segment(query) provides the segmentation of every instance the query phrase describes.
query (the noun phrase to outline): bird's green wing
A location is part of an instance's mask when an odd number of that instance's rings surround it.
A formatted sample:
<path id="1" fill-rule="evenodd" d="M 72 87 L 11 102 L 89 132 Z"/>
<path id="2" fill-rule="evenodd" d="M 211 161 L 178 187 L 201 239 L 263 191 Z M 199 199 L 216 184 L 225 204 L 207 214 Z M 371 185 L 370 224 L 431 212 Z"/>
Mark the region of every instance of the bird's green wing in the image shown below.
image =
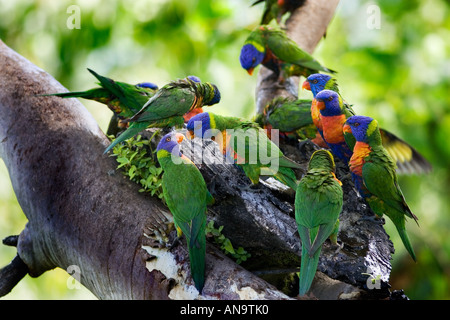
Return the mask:
<path id="1" fill-rule="evenodd" d="M 313 70 L 317 71 L 321 71 L 331 73 L 335 72 L 323 66 L 308 53 L 303 50 L 292 40 L 283 32 L 278 30 L 271 30 L 267 37 L 267 44 L 269 48 L 273 53 L 277 57 L 281 60 L 285 62 L 298 65 Z"/>
<path id="2" fill-rule="evenodd" d="M 395 169 L 395 164 L 388 154 L 384 150 L 372 151 L 375 152 L 380 155 L 375 158 L 373 154 L 371 156 L 363 165 L 362 172 L 363 181 L 369 192 L 381 199 L 385 204 L 394 209 L 401 212 L 413 219 L 418 220 L 413 213 L 412 213 L 407 205 L 397 180 Z"/>
<path id="3" fill-rule="evenodd" d="M 195 96 L 193 92 L 187 88 L 179 88 L 175 86 L 165 86 L 158 91 L 153 97 L 149 99 L 139 112 L 134 115 L 129 121 L 132 122 L 147 122 L 156 121 L 175 116 L 181 116 L 189 111 L 195 99 Z"/>

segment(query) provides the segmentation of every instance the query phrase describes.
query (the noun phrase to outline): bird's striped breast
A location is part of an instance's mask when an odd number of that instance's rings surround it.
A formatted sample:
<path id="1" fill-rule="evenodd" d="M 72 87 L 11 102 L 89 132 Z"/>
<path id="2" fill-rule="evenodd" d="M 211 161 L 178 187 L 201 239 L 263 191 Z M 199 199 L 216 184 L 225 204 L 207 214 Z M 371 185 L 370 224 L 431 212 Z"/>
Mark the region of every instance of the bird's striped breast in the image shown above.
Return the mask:
<path id="1" fill-rule="evenodd" d="M 350 171 L 359 176 L 362 176 L 362 169 L 365 162 L 365 158 L 370 154 L 372 150 L 368 144 L 364 142 L 358 141 L 355 144 L 353 151 L 353 154 L 349 162 L 349 165 Z"/>

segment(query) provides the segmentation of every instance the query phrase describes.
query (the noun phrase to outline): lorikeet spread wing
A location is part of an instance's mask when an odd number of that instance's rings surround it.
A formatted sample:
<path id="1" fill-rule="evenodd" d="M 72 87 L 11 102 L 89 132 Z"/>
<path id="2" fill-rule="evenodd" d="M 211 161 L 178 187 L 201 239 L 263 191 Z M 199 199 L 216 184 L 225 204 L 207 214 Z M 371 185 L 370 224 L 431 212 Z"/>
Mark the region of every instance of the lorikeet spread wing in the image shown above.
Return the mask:
<path id="1" fill-rule="evenodd" d="M 126 120 L 131 123 L 128 129 L 117 138 L 105 151 L 107 152 L 117 144 L 125 140 L 130 138 L 148 127 L 171 127 L 173 126 L 180 127 L 184 124 L 184 120 L 183 116 L 196 108 L 200 108 L 204 105 L 212 105 L 220 102 L 220 93 L 217 87 L 209 82 L 199 83 L 187 78 L 169 83 L 162 88 L 151 98 L 150 98 L 140 110 L 130 118 Z"/>
<path id="2" fill-rule="evenodd" d="M 322 246 L 326 239 L 338 231 L 336 229 L 339 215 L 342 210 L 343 202 L 343 193 L 340 182 L 336 178 L 334 174 L 335 168 L 333 157 L 329 151 L 325 150 L 317 150 L 311 157 L 307 174 L 300 180 L 297 190 L 295 200 L 295 216 L 299 233 L 302 243 L 302 252 L 300 274 L 300 287 L 299 291 L 300 295 L 304 295 L 309 289 L 315 275 Z"/>
<path id="3" fill-rule="evenodd" d="M 382 143 L 384 147 L 390 155 L 396 162 L 397 166 L 397 173 L 403 174 L 420 173 L 426 173 L 430 172 L 432 168 L 430 163 L 413 147 L 403 140 L 385 129 L 380 128 Z M 311 74 L 302 85 L 303 89 L 311 90 L 312 91 L 314 99 L 321 90 L 328 89 L 334 91 L 340 96 L 343 102 L 344 112 L 347 118 L 356 114 L 349 103 L 345 102 L 345 101 L 340 94 L 336 78 L 330 76 L 325 74 Z M 323 131 L 320 117 L 320 113 L 314 100 L 311 106 L 311 112 L 313 120 L 320 134 L 323 136 L 322 131 Z M 350 146 L 352 150 L 352 143 Z"/>
<path id="4" fill-rule="evenodd" d="M 359 191 L 364 197 L 371 208 L 379 217 L 384 214 L 390 218 L 396 227 L 404 245 L 413 259 L 417 260 L 406 231 L 405 224 L 406 217 L 412 218 L 417 222 L 417 217 L 412 213 L 405 200 L 397 180 L 395 163 L 382 145 L 381 140 L 381 135 L 379 130 L 377 121 L 369 117 L 361 116 L 353 116 L 347 119 L 344 130 L 353 134 L 357 141 L 355 145 L 354 152 L 350 162 L 350 170 L 362 179 L 362 184 Z"/>
<path id="5" fill-rule="evenodd" d="M 207 203 L 211 201 L 211 196 L 208 191 L 204 180 L 199 170 L 191 161 L 181 154 L 178 143 L 185 137 L 180 134 L 169 133 L 162 138 L 157 147 L 157 158 L 163 170 L 162 187 L 167 206 L 173 215 L 175 225 L 181 229 L 186 238 L 188 247 L 191 271 L 191 274 L 197 289 L 201 292 L 205 281 L 205 258 L 206 238 L 205 234 Z"/>

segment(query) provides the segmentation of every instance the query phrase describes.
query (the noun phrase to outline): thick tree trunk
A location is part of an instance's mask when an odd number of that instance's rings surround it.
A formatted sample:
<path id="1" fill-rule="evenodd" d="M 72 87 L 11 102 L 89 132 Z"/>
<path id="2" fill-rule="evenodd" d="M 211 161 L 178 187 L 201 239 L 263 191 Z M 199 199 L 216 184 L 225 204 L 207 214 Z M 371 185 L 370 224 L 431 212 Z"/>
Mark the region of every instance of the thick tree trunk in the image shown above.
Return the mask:
<path id="1" fill-rule="evenodd" d="M 173 221 L 170 212 L 158 199 L 138 192 L 139 187 L 116 170 L 117 164 L 114 159 L 102 154 L 109 142 L 92 117 L 76 99 L 64 99 L 36 96 L 45 93 L 66 91 L 57 81 L 0 42 L 0 154 L 7 166 L 16 196 L 29 222 L 13 245 L 17 246 L 18 255 L 11 264 L 0 270 L 0 294 L 4 295 L 27 273 L 35 277 L 55 267 L 66 269 L 74 265 L 79 268 L 82 284 L 101 299 L 173 299 L 200 298 L 189 275 L 189 261 L 185 243 L 169 248 L 167 244 L 174 238 Z M 242 246 L 252 254 L 251 258 L 240 267 L 211 244 L 207 244 L 206 281 L 201 298 L 226 299 L 288 299 L 296 295 L 277 283 L 291 279 L 300 265 L 300 243 L 294 218 L 293 193 L 270 179 L 253 188 L 248 188 L 248 179 L 233 166 L 207 163 L 199 166 L 216 200 L 207 217 L 224 226 L 223 232 L 235 246 Z M 389 262 L 393 247 L 381 225 L 370 218 L 372 214 L 355 192 L 350 182 L 345 187 L 345 206 L 342 214 L 339 239 L 344 247 L 339 251 L 326 242 L 320 259 L 318 276 L 313 284 L 312 292 L 316 297 L 326 299 L 342 299 L 381 296 L 388 297 L 387 284 L 391 267 Z M 311 51 L 320 39 L 332 15 L 337 1 L 318 12 L 313 1 L 308 1 L 304 9 L 318 18 L 323 14 L 325 18 L 315 37 L 308 38 L 306 48 Z M 307 143 L 301 148 L 287 144 L 282 146 L 286 154 L 305 166 L 315 146 Z M 374 290 L 366 285 L 368 268 L 381 277 L 382 290 Z M 202 150 L 206 150 L 212 146 L 195 139 L 192 143 Z M 342 178 L 349 172 L 340 167 L 338 173 Z M 269 92 L 258 91 L 262 96 Z M 290 20 L 296 19 L 297 11 Z"/>

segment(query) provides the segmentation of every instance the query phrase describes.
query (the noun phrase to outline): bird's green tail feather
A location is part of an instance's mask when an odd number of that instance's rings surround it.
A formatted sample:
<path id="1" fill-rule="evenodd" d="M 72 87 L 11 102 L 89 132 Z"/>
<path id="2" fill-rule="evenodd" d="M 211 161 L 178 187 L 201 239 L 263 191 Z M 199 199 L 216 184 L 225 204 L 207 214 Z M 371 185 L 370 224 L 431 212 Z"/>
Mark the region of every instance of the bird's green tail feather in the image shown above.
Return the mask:
<path id="1" fill-rule="evenodd" d="M 108 146 L 104 152 L 104 154 L 111 150 L 114 146 L 132 137 L 142 131 L 146 128 L 146 124 L 144 123 L 133 123 L 129 128 L 120 135 Z"/>
<path id="2" fill-rule="evenodd" d="M 404 226 L 397 226 L 397 224 L 395 224 L 398 232 L 403 243 L 406 249 L 414 261 L 417 261 L 415 253 L 411 244 L 405 228 Z"/>
<path id="3" fill-rule="evenodd" d="M 274 176 L 277 180 L 288 186 L 295 191 L 296 191 L 298 184 L 298 182 L 294 172 L 293 172 L 291 168 L 281 167 L 280 167 L 277 172 Z"/>
<path id="4" fill-rule="evenodd" d="M 306 247 L 302 246 L 301 266 L 300 270 L 299 291 L 299 295 L 301 296 L 305 294 L 309 291 L 317 269 L 319 258 L 321 250 L 321 247 L 317 250 L 313 256 L 309 255 Z"/>
<path id="5" fill-rule="evenodd" d="M 204 285 L 205 279 L 205 266 L 206 244 L 206 237 L 205 233 L 206 223 L 206 215 L 199 215 L 192 220 L 191 237 L 188 241 L 189 255 L 191 271 L 191 275 L 194 281 L 196 289 L 201 293 Z"/>

